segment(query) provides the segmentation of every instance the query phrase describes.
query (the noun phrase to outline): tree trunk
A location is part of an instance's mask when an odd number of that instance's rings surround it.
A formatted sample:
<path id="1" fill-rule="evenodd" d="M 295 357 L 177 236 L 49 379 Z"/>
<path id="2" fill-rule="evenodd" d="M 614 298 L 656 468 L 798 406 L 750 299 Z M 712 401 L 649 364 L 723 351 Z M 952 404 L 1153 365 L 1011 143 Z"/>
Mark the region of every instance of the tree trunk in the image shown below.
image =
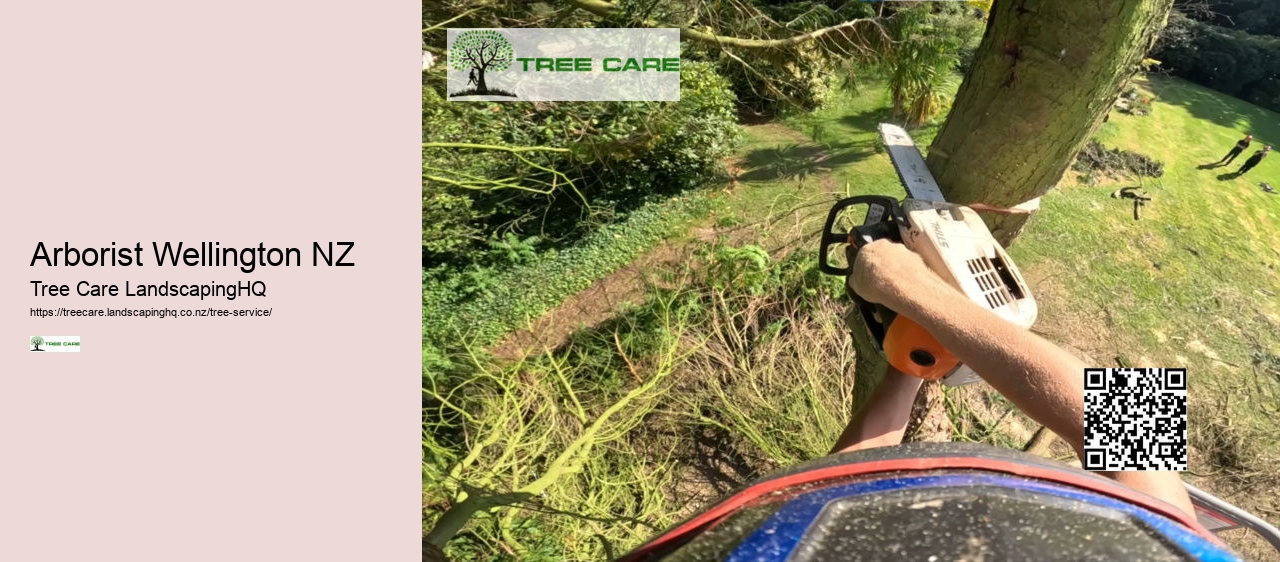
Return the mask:
<path id="1" fill-rule="evenodd" d="M 1104 119 L 1166 22 L 1173 0 L 1110 0 L 1092 3 L 1070 0 L 996 0 L 973 64 L 960 87 L 951 112 L 928 151 L 927 164 L 949 201 L 962 204 L 977 203 L 1011 207 L 1041 196 L 1057 184 L 1076 155 Z M 1028 216 L 1015 214 L 986 217 L 997 239 L 1007 245 L 1020 231 Z"/>
<path id="2" fill-rule="evenodd" d="M 888 363 L 872 337 L 867 331 L 856 307 L 850 306 L 847 311 L 846 323 L 850 328 L 852 343 L 855 351 L 854 370 L 854 394 L 851 412 L 855 413 L 866 406 L 871 395 L 883 379 L 887 369 Z"/>
<path id="3" fill-rule="evenodd" d="M 488 92 L 485 80 L 485 69 L 481 66 L 478 70 L 477 89 L 477 93 L 483 94 Z"/>

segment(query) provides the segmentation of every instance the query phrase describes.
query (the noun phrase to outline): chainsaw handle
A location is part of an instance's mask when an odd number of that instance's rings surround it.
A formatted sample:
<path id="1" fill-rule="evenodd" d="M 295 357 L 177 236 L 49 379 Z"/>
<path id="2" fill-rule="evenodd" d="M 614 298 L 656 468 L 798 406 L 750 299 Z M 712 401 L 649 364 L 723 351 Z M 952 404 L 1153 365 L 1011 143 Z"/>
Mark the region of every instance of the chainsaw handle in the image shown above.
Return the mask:
<path id="1" fill-rule="evenodd" d="M 959 366 L 959 360 L 942 346 L 934 337 L 921 326 L 906 316 L 897 315 L 887 328 L 882 346 L 886 360 L 893 366 L 904 373 L 930 381 L 936 381 L 946 376 Z"/>
<path id="2" fill-rule="evenodd" d="M 857 252 L 864 246 L 877 240 L 886 239 L 902 243 L 901 227 L 908 223 L 898 201 L 892 197 L 868 195 L 846 198 L 839 201 L 830 210 L 823 229 L 819 259 L 820 270 L 826 274 L 848 276 L 852 274 Z M 960 362 L 920 325 L 882 305 L 869 302 L 857 295 L 846 282 L 847 291 L 854 302 L 870 335 L 880 348 L 889 364 L 904 373 L 927 380 L 938 380 L 951 373 Z M 852 229 L 852 232 L 835 232 L 835 222 L 842 211 L 856 205 L 868 205 L 867 214 L 863 224 Z M 831 247 L 843 243 L 847 266 L 841 268 L 833 266 L 829 260 Z"/>
<path id="3" fill-rule="evenodd" d="M 916 322 L 877 303 L 872 303 L 861 298 L 849 288 L 848 292 L 862 318 L 863 325 L 883 354 L 888 363 L 903 373 L 930 381 L 939 380 L 954 371 L 960 361 L 942 346 L 935 338 Z"/>
<path id="4" fill-rule="evenodd" d="M 943 378 L 959 367 L 959 360 L 942 346 L 931 334 L 916 322 L 880 304 L 867 301 L 860 296 L 846 283 L 846 290 L 853 301 L 862 318 L 864 326 L 891 366 L 906 374 L 930 381 L 935 381 Z M 853 243 L 845 248 L 848 262 L 853 263 L 857 249 Z"/>
<path id="5" fill-rule="evenodd" d="M 876 240 L 886 238 L 900 242 L 899 224 L 906 224 L 906 219 L 897 200 L 888 196 L 866 195 L 841 199 L 830 210 L 823 229 L 819 258 L 819 267 L 822 272 L 833 275 L 846 276 L 851 274 L 857 249 Z M 835 222 L 842 211 L 854 205 L 868 205 L 868 210 L 863 225 L 854 228 L 852 232 L 834 232 Z M 836 267 L 831 264 L 829 258 L 831 245 L 845 244 L 855 251 L 846 253 L 848 258 L 846 267 Z"/>

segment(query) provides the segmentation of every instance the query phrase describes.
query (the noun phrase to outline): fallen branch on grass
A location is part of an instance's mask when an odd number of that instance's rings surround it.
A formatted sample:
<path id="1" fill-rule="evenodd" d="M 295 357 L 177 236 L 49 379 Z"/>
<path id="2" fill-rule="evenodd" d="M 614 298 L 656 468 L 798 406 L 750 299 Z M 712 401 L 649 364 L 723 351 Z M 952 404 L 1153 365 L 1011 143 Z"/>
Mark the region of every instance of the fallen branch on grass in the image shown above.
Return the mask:
<path id="1" fill-rule="evenodd" d="M 1137 193 L 1138 187 L 1126 187 L 1112 193 L 1111 198 L 1129 198 L 1134 200 L 1134 220 L 1140 220 L 1140 207 L 1151 201 L 1152 197 L 1144 193 Z"/>

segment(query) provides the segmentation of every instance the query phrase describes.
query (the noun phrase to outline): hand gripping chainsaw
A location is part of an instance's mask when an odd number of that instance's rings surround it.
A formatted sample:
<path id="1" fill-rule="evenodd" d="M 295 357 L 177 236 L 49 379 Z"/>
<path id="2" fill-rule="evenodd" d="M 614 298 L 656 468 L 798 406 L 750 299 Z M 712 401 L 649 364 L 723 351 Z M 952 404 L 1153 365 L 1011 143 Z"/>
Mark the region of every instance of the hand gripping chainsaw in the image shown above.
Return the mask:
<path id="1" fill-rule="evenodd" d="M 900 126 L 881 124 L 879 130 L 908 197 L 900 202 L 893 197 L 872 195 L 851 197 L 838 201 L 828 214 L 822 235 L 819 265 L 824 274 L 849 276 L 859 248 L 881 238 L 901 243 L 920 256 L 933 271 L 973 301 L 1020 327 L 1029 328 L 1036 319 L 1037 307 L 1018 269 L 975 211 L 967 206 L 947 203 L 912 139 Z M 867 303 L 846 286 L 855 306 L 846 317 L 846 323 L 856 331 L 854 324 L 862 323 L 890 365 L 910 375 L 955 386 L 976 382 L 981 379 L 939 344 L 927 331 L 910 319 L 877 304 Z M 866 215 L 861 225 L 849 225 L 853 210 L 866 207 Z"/>

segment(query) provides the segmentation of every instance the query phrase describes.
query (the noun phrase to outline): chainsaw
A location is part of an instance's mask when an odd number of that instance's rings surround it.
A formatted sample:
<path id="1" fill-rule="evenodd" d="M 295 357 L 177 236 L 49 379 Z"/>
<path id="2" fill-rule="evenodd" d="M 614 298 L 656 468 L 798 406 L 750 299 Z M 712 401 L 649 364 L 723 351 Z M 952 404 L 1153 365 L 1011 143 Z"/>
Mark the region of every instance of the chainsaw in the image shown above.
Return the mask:
<path id="1" fill-rule="evenodd" d="M 929 268 L 974 302 L 1022 328 L 1030 328 L 1036 319 L 1037 306 L 1017 268 L 973 208 L 947 202 L 912 139 L 901 127 L 882 123 L 879 128 L 889 156 L 909 197 L 900 201 L 893 197 L 874 195 L 849 197 L 838 201 L 828 213 L 821 240 L 820 268 L 824 273 L 849 277 L 859 249 L 876 240 L 886 239 L 902 244 L 921 257 Z M 880 305 L 864 301 L 845 284 L 854 305 L 845 319 L 851 330 L 866 329 L 889 364 L 903 372 L 927 380 L 940 380 L 948 386 L 967 385 L 982 379 L 945 349 L 921 325 Z M 861 224 L 856 224 L 859 211 L 866 210 Z"/>

